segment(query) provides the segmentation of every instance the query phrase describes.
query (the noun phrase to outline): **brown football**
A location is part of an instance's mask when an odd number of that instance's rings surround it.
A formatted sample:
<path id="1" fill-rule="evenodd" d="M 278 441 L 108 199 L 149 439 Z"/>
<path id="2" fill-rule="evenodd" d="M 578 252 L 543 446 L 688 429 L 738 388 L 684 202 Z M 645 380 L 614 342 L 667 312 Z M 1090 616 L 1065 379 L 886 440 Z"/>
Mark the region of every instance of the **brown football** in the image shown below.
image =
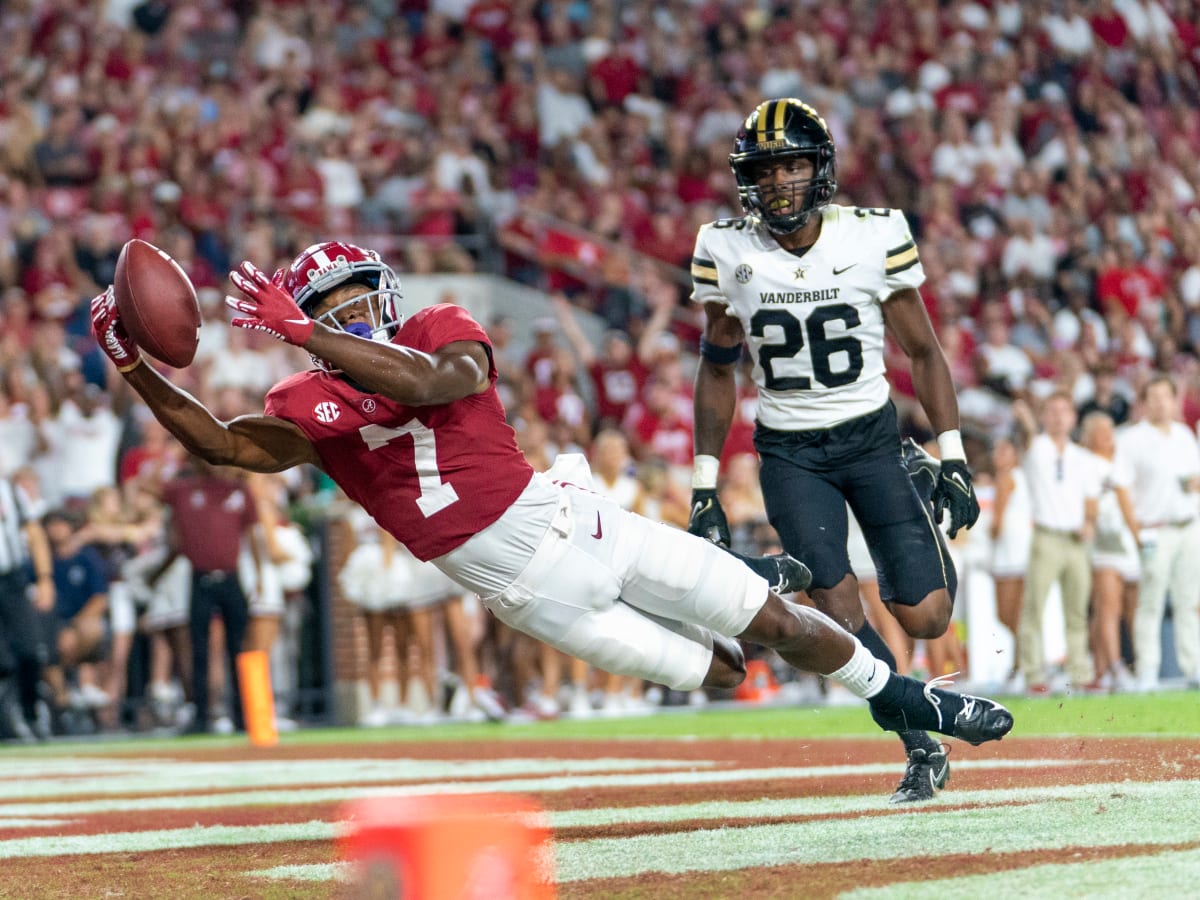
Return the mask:
<path id="1" fill-rule="evenodd" d="M 140 347 L 156 359 L 176 368 L 187 367 L 193 360 L 197 349 L 201 319 L 195 289 L 184 271 L 169 255 L 149 243 L 136 238 L 126 243 L 117 261 L 114 279 L 114 293 L 120 317 L 127 331 Z"/>

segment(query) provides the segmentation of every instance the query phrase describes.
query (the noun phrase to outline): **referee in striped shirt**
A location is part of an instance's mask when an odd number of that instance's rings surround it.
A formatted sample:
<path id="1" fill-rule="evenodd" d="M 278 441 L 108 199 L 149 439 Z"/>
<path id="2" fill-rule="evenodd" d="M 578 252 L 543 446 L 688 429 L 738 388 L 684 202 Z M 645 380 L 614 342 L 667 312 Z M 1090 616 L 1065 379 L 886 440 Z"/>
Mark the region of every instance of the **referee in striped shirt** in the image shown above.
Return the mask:
<path id="1" fill-rule="evenodd" d="M 5 707 L 0 712 L 6 714 L 12 703 L 3 687 L 8 678 L 15 675 L 21 712 L 26 726 L 35 722 L 37 691 L 44 652 L 35 610 L 46 611 L 53 609 L 55 600 L 51 550 L 42 525 L 31 513 L 24 495 L 7 479 L 0 478 L 0 701 Z M 32 604 L 28 593 L 30 562 L 36 583 Z M 12 722 L 20 737 L 20 722 Z"/>

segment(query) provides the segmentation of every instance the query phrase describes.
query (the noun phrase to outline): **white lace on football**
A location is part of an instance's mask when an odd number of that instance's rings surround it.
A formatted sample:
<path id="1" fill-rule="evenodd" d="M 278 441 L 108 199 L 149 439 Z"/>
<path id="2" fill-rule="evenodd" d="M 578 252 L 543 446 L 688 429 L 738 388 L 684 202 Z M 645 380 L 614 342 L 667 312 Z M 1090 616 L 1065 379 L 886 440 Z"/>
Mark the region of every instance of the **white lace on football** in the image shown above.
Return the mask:
<path id="1" fill-rule="evenodd" d="M 938 716 L 938 730 L 944 728 L 941 709 L 941 699 L 933 693 L 933 689 L 945 689 L 953 684 L 953 678 L 961 673 L 956 671 L 947 675 L 938 676 L 926 683 L 923 689 L 924 696 L 935 709 Z M 973 708 L 974 700 L 967 701 Z M 969 711 L 965 704 L 964 711 Z"/>

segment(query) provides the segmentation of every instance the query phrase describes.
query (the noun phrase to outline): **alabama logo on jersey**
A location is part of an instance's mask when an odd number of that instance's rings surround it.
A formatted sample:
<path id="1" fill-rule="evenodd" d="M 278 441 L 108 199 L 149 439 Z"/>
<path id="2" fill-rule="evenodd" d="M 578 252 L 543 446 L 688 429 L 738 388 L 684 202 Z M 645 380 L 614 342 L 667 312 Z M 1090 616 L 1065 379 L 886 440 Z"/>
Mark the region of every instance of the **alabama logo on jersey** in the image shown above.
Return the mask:
<path id="1" fill-rule="evenodd" d="M 925 280 L 916 246 L 903 213 L 894 209 L 867 209 L 830 205 L 822 210 L 822 229 L 818 240 L 800 258 L 782 247 L 754 216 L 724 219 L 703 226 L 698 233 L 691 268 L 695 303 L 722 303 L 741 321 L 755 366 L 753 374 L 760 396 L 758 419 L 766 426 L 780 430 L 824 429 L 879 409 L 889 398 L 885 375 L 883 303 L 899 290 L 918 287 Z"/>

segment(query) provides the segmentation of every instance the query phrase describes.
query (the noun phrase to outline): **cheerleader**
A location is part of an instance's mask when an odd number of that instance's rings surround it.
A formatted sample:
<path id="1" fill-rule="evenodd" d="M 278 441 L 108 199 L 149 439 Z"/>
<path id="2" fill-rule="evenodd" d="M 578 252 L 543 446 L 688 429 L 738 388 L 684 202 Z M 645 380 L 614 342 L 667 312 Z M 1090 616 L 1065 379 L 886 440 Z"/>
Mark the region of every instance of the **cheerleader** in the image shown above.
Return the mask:
<path id="1" fill-rule="evenodd" d="M 1132 484 L 1132 473 L 1115 461 L 1115 425 L 1106 412 L 1094 411 L 1085 416 L 1081 424 L 1081 444 L 1093 453 L 1102 479 L 1102 491 L 1098 506 L 1096 538 L 1091 549 L 1093 571 L 1092 592 L 1092 616 L 1090 634 L 1095 678 L 1084 687 L 1089 690 L 1131 690 L 1135 683 L 1121 656 L 1121 626 L 1123 617 L 1129 625 L 1136 607 L 1140 574 L 1140 559 L 1135 538 L 1136 518 L 1128 487 Z"/>

